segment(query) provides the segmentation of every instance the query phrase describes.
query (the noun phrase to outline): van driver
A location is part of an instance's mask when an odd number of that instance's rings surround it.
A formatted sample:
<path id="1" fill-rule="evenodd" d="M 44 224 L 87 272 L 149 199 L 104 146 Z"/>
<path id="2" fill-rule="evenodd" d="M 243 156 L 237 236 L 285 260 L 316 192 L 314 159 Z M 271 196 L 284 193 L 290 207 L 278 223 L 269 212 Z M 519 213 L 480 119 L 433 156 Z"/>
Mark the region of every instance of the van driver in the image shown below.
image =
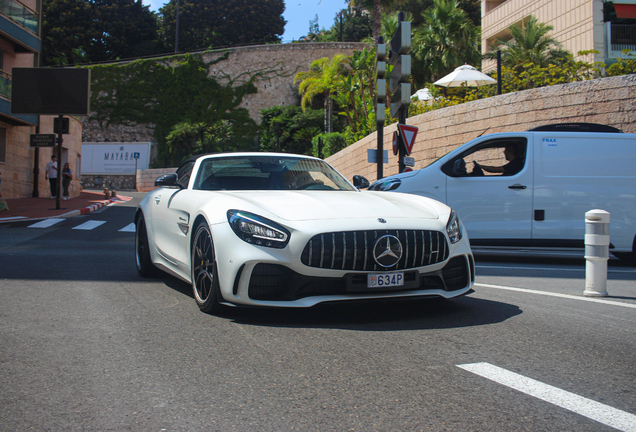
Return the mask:
<path id="1" fill-rule="evenodd" d="M 508 163 L 502 166 L 490 166 L 482 165 L 473 160 L 475 168 L 476 169 L 480 168 L 485 171 L 491 173 L 502 173 L 502 175 L 507 176 L 517 174 L 523 167 L 523 161 L 518 152 L 517 147 L 513 144 L 507 144 L 504 150 L 504 155 Z"/>

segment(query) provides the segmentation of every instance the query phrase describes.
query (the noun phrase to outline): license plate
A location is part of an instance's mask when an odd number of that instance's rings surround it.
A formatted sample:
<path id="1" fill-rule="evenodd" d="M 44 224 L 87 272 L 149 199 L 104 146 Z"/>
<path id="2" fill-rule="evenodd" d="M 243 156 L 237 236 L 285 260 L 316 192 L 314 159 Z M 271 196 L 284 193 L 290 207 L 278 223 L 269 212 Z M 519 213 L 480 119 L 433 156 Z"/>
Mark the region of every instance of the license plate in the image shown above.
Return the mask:
<path id="1" fill-rule="evenodd" d="M 392 273 L 377 273 L 369 274 L 367 279 L 369 288 L 374 288 L 391 287 L 400 286 L 404 285 L 404 272 L 394 272 Z"/>

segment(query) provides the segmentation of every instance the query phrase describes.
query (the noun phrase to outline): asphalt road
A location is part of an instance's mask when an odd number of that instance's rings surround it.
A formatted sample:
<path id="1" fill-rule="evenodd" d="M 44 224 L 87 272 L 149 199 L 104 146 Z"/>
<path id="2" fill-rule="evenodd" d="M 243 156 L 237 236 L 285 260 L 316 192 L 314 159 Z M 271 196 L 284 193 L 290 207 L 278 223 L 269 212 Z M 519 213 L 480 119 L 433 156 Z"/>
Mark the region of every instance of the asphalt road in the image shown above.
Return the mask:
<path id="1" fill-rule="evenodd" d="M 67 219 L 47 228 L 28 228 L 32 223 L 0 224 L 0 430 L 162 431 L 591 431 L 636 430 L 636 268 L 610 260 L 607 298 L 584 298 L 584 261 L 578 258 L 478 255 L 476 293 L 449 301 L 418 301 L 325 305 L 306 310 L 230 309 L 220 317 L 199 312 L 188 285 L 169 276 L 148 280 L 138 277 L 134 263 L 134 233 L 120 230 L 131 224 L 137 199 L 105 208 L 90 215 Z"/>

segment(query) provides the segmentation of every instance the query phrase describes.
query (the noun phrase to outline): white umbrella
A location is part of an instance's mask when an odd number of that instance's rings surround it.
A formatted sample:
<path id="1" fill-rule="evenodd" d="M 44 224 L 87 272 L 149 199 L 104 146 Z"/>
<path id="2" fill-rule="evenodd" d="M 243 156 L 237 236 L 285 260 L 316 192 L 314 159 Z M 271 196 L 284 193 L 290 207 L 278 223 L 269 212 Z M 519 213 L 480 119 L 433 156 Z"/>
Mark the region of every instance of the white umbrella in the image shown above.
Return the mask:
<path id="1" fill-rule="evenodd" d="M 424 88 L 419 90 L 415 93 L 415 94 L 411 96 L 411 99 L 420 100 L 420 101 L 424 100 L 425 101 L 434 99 L 430 92 L 428 88 Z"/>
<path id="2" fill-rule="evenodd" d="M 464 65 L 459 67 L 458 67 L 452 72 L 434 83 L 436 85 L 447 87 L 458 87 L 462 86 L 471 87 L 476 87 L 486 85 L 495 84 L 496 80 L 486 75 L 479 71 L 474 67 L 469 65 Z"/>

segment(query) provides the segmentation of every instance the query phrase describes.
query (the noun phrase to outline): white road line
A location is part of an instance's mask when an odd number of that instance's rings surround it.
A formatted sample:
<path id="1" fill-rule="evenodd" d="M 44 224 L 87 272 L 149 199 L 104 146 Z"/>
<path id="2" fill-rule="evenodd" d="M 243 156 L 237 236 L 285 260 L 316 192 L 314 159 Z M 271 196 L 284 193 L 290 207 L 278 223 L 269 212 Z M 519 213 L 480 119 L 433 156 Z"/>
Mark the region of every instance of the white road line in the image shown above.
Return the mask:
<path id="1" fill-rule="evenodd" d="M 558 406 L 596 421 L 619 430 L 627 432 L 636 432 L 636 415 L 631 414 L 569 392 L 558 388 L 512 372 L 488 363 L 469 364 L 457 365 L 458 367 L 508 387 Z"/>
<path id="2" fill-rule="evenodd" d="M 130 224 L 119 230 L 119 232 L 135 232 L 135 223 L 130 223 Z"/>
<path id="3" fill-rule="evenodd" d="M 30 228 L 47 228 L 52 226 L 64 220 L 65 219 L 59 218 L 48 218 L 50 219 L 45 219 L 38 222 L 27 227 Z"/>
<path id="4" fill-rule="evenodd" d="M 93 221 L 88 221 L 84 223 L 73 228 L 73 229 L 82 230 L 92 230 L 100 226 L 105 223 L 107 222 L 105 221 L 91 220 Z"/>
<path id="5" fill-rule="evenodd" d="M 532 294 L 556 297 L 565 298 L 575 300 L 599 303 L 636 309 L 636 304 L 631 304 L 608 300 L 565 294 L 547 292 L 522 288 L 510 287 L 479 283 L 475 283 L 475 286 L 479 286 L 489 288 L 505 290 L 521 292 Z"/>
<path id="6" fill-rule="evenodd" d="M 497 266 L 477 265 L 476 268 L 506 269 L 523 270 L 527 270 L 558 271 L 560 272 L 564 271 L 568 271 L 585 272 L 585 268 L 562 268 L 528 267 L 502 266 Z M 607 272 L 622 273 L 636 273 L 636 269 L 628 270 L 609 268 Z"/>

